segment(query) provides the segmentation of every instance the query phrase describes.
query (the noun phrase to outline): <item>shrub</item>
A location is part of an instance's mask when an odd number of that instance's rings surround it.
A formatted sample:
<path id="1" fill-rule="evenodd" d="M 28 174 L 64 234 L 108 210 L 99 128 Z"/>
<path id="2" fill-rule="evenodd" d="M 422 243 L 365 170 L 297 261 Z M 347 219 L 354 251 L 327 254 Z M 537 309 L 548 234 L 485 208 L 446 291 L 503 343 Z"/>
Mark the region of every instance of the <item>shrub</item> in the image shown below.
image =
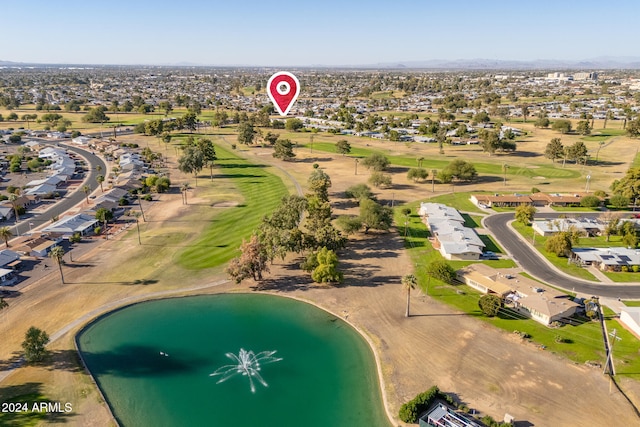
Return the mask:
<path id="1" fill-rule="evenodd" d="M 594 208 L 599 206 L 601 202 L 600 203 L 600 199 L 597 196 L 593 195 L 587 195 L 589 196 L 584 196 L 580 201 L 580 206 Z"/>

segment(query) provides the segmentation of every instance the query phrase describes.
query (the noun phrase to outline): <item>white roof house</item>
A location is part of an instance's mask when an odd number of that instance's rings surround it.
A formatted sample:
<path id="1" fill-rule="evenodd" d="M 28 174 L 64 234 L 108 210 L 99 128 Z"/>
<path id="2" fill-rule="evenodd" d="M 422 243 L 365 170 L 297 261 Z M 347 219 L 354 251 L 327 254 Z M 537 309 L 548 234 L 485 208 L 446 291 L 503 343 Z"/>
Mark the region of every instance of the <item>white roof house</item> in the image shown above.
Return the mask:
<path id="1" fill-rule="evenodd" d="M 48 184 L 41 184 L 31 188 L 24 193 L 27 195 L 45 195 L 54 193 L 57 189 L 58 188 L 54 185 Z"/>
<path id="2" fill-rule="evenodd" d="M 418 213 L 422 216 L 429 229 L 431 234 L 436 240 L 434 247 L 439 250 L 443 257 L 450 260 L 454 259 L 461 260 L 477 260 L 483 252 L 485 245 L 473 229 L 464 226 L 464 219 L 457 210 L 442 204 L 434 203 L 421 203 Z"/>
<path id="3" fill-rule="evenodd" d="M 617 271 L 621 270 L 623 266 L 629 267 L 640 266 L 640 250 L 621 247 L 612 247 L 608 248 L 573 248 L 571 256 L 574 259 L 585 265 L 594 265 L 604 271 Z"/>
<path id="4" fill-rule="evenodd" d="M 459 222 L 464 223 L 464 219 L 459 212 L 455 209 L 446 205 L 438 203 L 421 203 L 418 212 L 419 216 L 428 216 L 431 221 L 436 218 L 440 218 L 451 219 Z"/>
<path id="5" fill-rule="evenodd" d="M 94 230 L 95 226 L 98 222 L 96 218 L 83 213 L 70 216 L 66 216 L 59 220 L 44 228 L 42 231 L 46 233 L 59 233 L 65 236 L 72 236 L 75 232 L 84 235 L 90 234 Z"/>

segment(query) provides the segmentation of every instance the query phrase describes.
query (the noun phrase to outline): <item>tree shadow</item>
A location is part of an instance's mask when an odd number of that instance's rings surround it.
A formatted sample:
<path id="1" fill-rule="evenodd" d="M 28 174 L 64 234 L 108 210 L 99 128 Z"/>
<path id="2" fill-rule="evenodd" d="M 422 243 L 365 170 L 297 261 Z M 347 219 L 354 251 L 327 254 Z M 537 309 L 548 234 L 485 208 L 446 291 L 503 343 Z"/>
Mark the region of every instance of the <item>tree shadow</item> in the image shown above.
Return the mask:
<path id="1" fill-rule="evenodd" d="M 108 351 L 95 353 L 80 350 L 81 354 L 91 374 L 95 376 L 106 375 L 111 375 L 126 378 L 146 377 L 153 376 L 157 377 L 166 376 L 198 370 L 202 366 L 212 361 L 192 356 L 179 348 L 159 348 L 146 345 L 130 344 L 123 344 Z M 61 368 L 67 366 L 71 369 L 75 369 L 69 355 L 61 355 L 61 359 L 67 357 Z M 51 369 L 56 369 L 54 364 Z"/>
<path id="2" fill-rule="evenodd" d="M 334 160 L 330 157 L 308 157 L 310 158 L 300 159 L 297 161 L 300 163 L 307 163 L 324 162 L 328 162 Z"/>

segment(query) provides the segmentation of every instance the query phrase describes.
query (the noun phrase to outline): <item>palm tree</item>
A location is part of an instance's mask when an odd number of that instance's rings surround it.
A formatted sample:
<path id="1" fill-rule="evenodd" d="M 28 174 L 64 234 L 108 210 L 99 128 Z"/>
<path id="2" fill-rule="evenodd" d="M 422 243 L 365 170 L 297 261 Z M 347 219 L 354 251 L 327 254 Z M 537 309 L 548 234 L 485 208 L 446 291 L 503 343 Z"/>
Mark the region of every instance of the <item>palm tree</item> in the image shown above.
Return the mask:
<path id="1" fill-rule="evenodd" d="M 16 221 L 16 225 L 18 223 L 19 219 L 19 217 L 18 206 L 16 202 L 18 198 L 18 193 L 17 195 L 18 190 L 16 190 L 16 193 L 14 193 L 9 196 L 9 200 L 11 203 L 13 207 Z"/>
<path id="2" fill-rule="evenodd" d="M 96 180 L 99 184 L 102 192 L 104 192 L 103 187 L 103 183 L 105 179 L 106 178 L 102 175 L 98 175 L 96 178 Z"/>
<path id="3" fill-rule="evenodd" d="M 65 253 L 64 249 L 60 246 L 54 246 L 49 253 L 50 258 L 52 258 L 57 264 L 58 265 L 62 284 L 65 284 L 62 268 L 63 257 Z"/>
<path id="4" fill-rule="evenodd" d="M 188 191 L 190 187 L 188 183 L 184 183 L 180 188 L 181 191 L 183 195 L 183 202 L 184 204 L 188 204 L 187 199 L 187 191 Z"/>
<path id="5" fill-rule="evenodd" d="M 416 288 L 417 282 L 417 278 L 412 274 L 407 274 L 402 277 L 401 281 L 403 288 L 407 293 L 407 300 L 405 317 L 410 317 L 410 298 L 411 290 Z"/>
<path id="6" fill-rule="evenodd" d="M 6 247 L 9 247 L 8 242 L 13 236 L 12 232 L 11 232 L 10 228 L 5 226 L 0 228 L 0 238 L 2 238 L 5 242 Z"/>
<path id="7" fill-rule="evenodd" d="M 88 185 L 84 185 L 82 188 L 82 189 L 85 194 L 87 204 L 89 204 L 89 200 L 88 195 L 91 191 L 91 189 Z"/>

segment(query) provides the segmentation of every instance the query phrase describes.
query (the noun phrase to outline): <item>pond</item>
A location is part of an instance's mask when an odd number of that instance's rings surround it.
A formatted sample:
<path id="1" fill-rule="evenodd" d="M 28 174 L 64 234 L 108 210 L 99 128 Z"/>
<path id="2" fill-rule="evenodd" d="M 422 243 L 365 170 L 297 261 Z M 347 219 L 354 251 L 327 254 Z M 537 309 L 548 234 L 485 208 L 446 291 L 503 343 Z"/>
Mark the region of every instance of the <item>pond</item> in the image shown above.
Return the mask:
<path id="1" fill-rule="evenodd" d="M 312 305 L 286 298 L 259 294 L 225 294 L 159 300 L 132 305 L 104 316 L 83 329 L 77 337 L 78 348 L 120 424 L 124 426 L 312 426 L 390 427 L 383 406 L 374 357 L 366 341 L 346 322 Z"/>

